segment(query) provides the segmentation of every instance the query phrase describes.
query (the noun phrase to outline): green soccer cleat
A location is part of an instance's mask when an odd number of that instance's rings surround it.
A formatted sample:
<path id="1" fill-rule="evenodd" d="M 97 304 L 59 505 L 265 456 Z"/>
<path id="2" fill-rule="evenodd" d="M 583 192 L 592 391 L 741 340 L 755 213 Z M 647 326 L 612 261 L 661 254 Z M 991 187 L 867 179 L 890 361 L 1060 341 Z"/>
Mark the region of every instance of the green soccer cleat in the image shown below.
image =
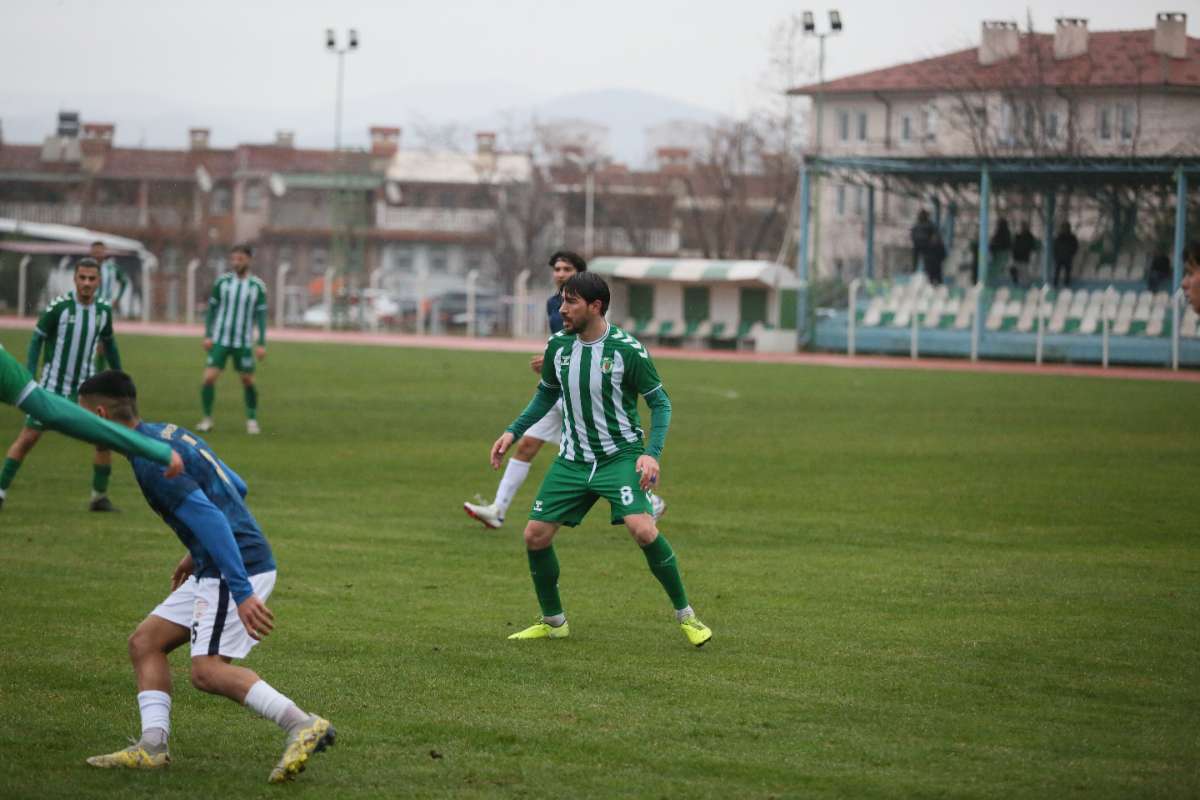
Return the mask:
<path id="1" fill-rule="evenodd" d="M 90 757 L 86 759 L 86 763 L 94 767 L 103 768 L 156 769 L 168 766 L 171 760 L 166 746 L 152 752 L 140 743 L 135 743 L 124 749 L 108 754 Z"/>
<path id="2" fill-rule="evenodd" d="M 694 614 L 680 621 L 680 627 L 690 644 L 696 647 L 700 647 L 707 643 L 712 637 L 712 632 L 710 628 L 703 624 Z"/>
<path id="3" fill-rule="evenodd" d="M 559 626 L 552 626 L 540 620 L 533 625 L 507 637 L 509 640 L 546 639 L 562 639 L 569 637 L 569 624 L 565 622 Z"/>
<path id="4" fill-rule="evenodd" d="M 309 757 L 315 752 L 321 752 L 335 744 L 336 731 L 329 721 L 312 714 L 305 725 L 289 736 L 283 756 L 269 775 L 269 783 L 281 783 L 286 782 L 305 769 Z"/>

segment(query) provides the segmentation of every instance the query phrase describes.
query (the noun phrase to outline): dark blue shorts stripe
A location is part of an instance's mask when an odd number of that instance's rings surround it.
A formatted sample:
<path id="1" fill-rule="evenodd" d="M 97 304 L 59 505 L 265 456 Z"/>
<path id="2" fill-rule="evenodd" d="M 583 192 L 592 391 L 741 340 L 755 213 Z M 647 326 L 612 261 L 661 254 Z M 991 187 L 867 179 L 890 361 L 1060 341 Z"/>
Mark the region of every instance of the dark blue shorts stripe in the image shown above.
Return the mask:
<path id="1" fill-rule="evenodd" d="M 219 586 L 219 596 L 212 633 L 210 639 L 207 655 L 211 656 L 219 655 L 220 641 L 229 605 L 230 594 L 226 582 L 221 580 Z"/>

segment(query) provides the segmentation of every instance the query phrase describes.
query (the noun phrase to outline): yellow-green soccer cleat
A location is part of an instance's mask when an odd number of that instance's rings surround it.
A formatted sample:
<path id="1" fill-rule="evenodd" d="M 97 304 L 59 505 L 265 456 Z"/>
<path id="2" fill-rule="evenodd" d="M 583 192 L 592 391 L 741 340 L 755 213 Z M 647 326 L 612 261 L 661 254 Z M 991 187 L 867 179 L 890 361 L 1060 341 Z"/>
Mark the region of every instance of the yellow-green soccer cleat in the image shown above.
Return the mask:
<path id="1" fill-rule="evenodd" d="M 680 627 L 690 644 L 700 647 L 707 643 L 712 637 L 712 632 L 710 628 L 704 624 L 694 615 L 692 615 L 680 621 Z"/>
<path id="2" fill-rule="evenodd" d="M 155 769 L 166 767 L 170 764 L 170 757 L 166 746 L 159 752 L 150 752 L 139 743 L 135 743 L 125 749 L 108 754 L 90 757 L 86 759 L 86 763 L 94 767 L 103 768 Z"/>
<path id="3" fill-rule="evenodd" d="M 335 744 L 336 731 L 329 721 L 312 714 L 307 723 L 289 737 L 282 757 L 269 776 L 269 783 L 284 783 L 304 770 L 311 754 L 322 751 Z"/>
<path id="4" fill-rule="evenodd" d="M 533 625 L 507 637 L 510 640 L 540 639 L 544 638 L 555 639 L 562 639 L 569 637 L 569 623 L 565 622 L 560 626 L 552 626 L 540 620 Z"/>

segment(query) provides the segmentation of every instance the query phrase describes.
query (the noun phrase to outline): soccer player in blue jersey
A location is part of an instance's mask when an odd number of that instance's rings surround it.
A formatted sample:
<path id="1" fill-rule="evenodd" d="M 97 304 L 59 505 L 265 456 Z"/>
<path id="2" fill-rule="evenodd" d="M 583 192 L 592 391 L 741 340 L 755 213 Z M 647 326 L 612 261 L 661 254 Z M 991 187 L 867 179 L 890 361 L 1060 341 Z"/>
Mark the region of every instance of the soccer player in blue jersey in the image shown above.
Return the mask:
<path id="1" fill-rule="evenodd" d="M 524 434 L 517 443 L 513 455 L 509 458 L 493 501 L 485 504 L 477 495 L 478 503 L 464 502 L 464 512 L 490 529 L 499 529 L 503 524 L 506 512 L 529 473 L 532 462 L 545 442 L 559 442 L 563 434 L 562 424 L 563 418 L 561 402 L 553 407 Z M 574 251 L 561 250 L 554 253 L 549 260 L 556 292 L 547 300 L 546 307 L 549 326 L 552 334 L 563 330 L 561 289 L 569 278 L 587 270 L 587 261 Z M 666 510 L 666 503 L 655 494 L 650 493 L 654 518 L 659 519 Z M 530 367 L 535 374 L 541 374 L 543 359 L 540 354 L 531 359 Z"/>
<path id="2" fill-rule="evenodd" d="M 273 614 L 265 604 L 276 582 L 276 567 L 271 548 L 245 502 L 248 485 L 199 438 L 176 425 L 144 422 L 139 418 L 135 384 L 127 374 L 112 369 L 89 378 L 80 388 L 79 403 L 97 415 L 169 444 L 183 459 L 185 473 L 173 480 L 164 479 L 160 466 L 139 456 L 131 459 L 135 477 L 149 505 L 171 527 L 188 551 L 172 573 L 172 593 L 140 624 L 129 639 L 129 651 L 136 676 L 142 723 L 141 739 L 126 749 L 86 759 L 92 767 L 155 768 L 169 764 L 168 737 L 170 728 L 171 674 L 167 654 L 191 641 L 191 683 L 202 691 L 225 696 L 278 724 L 288 735 L 284 754 L 269 776 L 270 783 L 284 782 L 303 770 L 310 755 L 334 744 L 335 730 L 325 718 L 305 712 L 250 670 L 231 663 L 246 656 L 256 643 L 273 630 Z"/>

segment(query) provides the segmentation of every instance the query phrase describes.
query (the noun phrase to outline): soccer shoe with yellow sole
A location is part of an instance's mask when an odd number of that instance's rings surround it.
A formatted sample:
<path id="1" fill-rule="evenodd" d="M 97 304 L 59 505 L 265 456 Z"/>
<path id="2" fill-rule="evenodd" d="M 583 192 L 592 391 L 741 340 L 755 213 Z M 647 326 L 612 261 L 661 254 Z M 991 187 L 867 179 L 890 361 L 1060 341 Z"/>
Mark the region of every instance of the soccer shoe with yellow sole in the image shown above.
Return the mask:
<path id="1" fill-rule="evenodd" d="M 155 769 L 167 767 L 171 761 L 168 750 L 165 746 L 160 750 L 148 749 L 140 743 L 135 743 L 124 749 L 108 754 L 90 757 L 86 759 L 86 763 L 94 767 L 103 768 Z"/>
<path id="2" fill-rule="evenodd" d="M 283 755 L 269 776 L 269 783 L 281 783 L 285 782 L 304 770 L 309 757 L 315 752 L 321 752 L 335 744 L 336 731 L 329 721 L 312 714 L 308 721 L 299 729 L 289 736 Z"/>
<path id="3" fill-rule="evenodd" d="M 565 622 L 559 626 L 552 626 L 542 620 L 533 625 L 507 637 L 510 640 L 540 639 L 544 638 L 555 639 L 562 639 L 569 637 L 569 624 Z"/>
<path id="4" fill-rule="evenodd" d="M 712 632 L 710 628 L 702 623 L 694 614 L 680 621 L 680 627 L 690 644 L 700 647 L 707 643 L 712 637 Z"/>
<path id="5" fill-rule="evenodd" d="M 482 498 L 477 497 L 478 503 L 464 502 L 463 507 L 467 514 L 481 523 L 488 529 L 498 529 L 504 524 L 504 516 L 499 510 L 494 503 L 488 504 L 482 503 Z"/>

